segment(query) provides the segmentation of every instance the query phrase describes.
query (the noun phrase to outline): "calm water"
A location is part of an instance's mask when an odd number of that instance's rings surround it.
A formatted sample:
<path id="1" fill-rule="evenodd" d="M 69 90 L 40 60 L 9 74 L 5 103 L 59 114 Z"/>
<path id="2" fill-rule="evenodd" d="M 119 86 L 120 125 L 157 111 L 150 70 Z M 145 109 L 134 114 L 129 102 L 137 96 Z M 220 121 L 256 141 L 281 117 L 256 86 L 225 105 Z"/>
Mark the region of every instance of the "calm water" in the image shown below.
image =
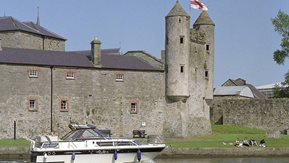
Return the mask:
<path id="1" fill-rule="evenodd" d="M 289 157 L 273 157 L 271 158 L 203 158 L 185 159 L 158 159 L 154 161 L 148 162 L 151 163 L 289 163 Z M 25 161 L 0 161 L 0 163 L 28 163 Z"/>

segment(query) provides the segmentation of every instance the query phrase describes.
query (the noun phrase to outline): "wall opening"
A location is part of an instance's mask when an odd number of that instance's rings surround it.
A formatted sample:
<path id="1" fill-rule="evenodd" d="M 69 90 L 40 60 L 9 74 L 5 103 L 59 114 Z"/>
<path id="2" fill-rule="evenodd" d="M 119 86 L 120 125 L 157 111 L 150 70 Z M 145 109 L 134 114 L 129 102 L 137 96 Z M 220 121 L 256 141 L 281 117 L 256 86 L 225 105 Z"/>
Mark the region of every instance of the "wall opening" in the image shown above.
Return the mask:
<path id="1" fill-rule="evenodd" d="M 183 44 L 184 42 L 184 36 L 180 36 L 180 44 Z"/>
<path id="2" fill-rule="evenodd" d="M 205 78 L 208 79 L 209 77 L 209 73 L 207 69 L 205 72 Z"/>
<path id="3" fill-rule="evenodd" d="M 184 66 L 182 66 L 184 65 L 180 66 L 180 72 L 183 73 L 184 71 Z"/>
<path id="4" fill-rule="evenodd" d="M 209 51 L 210 49 L 210 45 L 206 45 L 206 50 Z"/>

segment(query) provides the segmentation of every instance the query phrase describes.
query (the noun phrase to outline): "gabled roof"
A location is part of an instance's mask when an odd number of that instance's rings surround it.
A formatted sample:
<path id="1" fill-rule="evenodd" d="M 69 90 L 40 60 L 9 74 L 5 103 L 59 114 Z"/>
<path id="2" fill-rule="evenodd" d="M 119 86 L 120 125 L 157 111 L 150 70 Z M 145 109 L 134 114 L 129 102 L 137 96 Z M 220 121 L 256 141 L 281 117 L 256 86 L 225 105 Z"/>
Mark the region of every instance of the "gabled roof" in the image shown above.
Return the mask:
<path id="1" fill-rule="evenodd" d="M 45 28 L 32 22 L 21 22 L 14 18 L 10 16 L 6 17 L 6 16 L 4 17 L 0 17 L 0 32 L 9 31 L 20 31 L 27 32 L 43 36 L 46 36 L 62 40 L 66 40 L 66 39 L 52 32 L 51 32 Z"/>
<path id="2" fill-rule="evenodd" d="M 28 49 L 3 48 L 2 48 L 0 52 L 0 64 L 11 64 L 28 65 L 51 66 L 58 66 L 75 67 L 92 68 L 94 67 L 93 63 L 89 59 L 90 51 L 67 52 L 61 51 L 48 51 Z M 116 51 L 112 49 L 108 49 L 106 50 L 102 50 L 101 64 L 101 68 L 108 69 L 122 69 L 126 70 L 155 71 L 164 71 L 154 67 L 148 63 L 136 57 L 132 56 L 116 55 L 111 53 Z"/>
<path id="3" fill-rule="evenodd" d="M 189 16 L 186 12 L 182 7 L 179 2 L 178 0 L 172 9 L 171 9 L 167 16 L 167 17 L 174 16 L 185 16 L 189 17 Z"/>

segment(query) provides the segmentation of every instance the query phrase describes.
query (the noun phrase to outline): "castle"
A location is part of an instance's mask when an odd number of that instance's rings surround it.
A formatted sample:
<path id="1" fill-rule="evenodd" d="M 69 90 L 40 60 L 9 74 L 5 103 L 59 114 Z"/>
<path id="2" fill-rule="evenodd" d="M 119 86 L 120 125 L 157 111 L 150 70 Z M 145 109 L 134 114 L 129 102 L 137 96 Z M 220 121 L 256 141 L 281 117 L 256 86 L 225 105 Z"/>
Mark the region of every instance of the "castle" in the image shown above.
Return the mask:
<path id="1" fill-rule="evenodd" d="M 211 133 L 211 128 L 209 114 L 209 105 L 213 98 L 214 60 L 214 29 L 215 25 L 206 12 L 202 12 L 191 28 L 190 23 L 190 18 L 178 1 L 166 17 L 166 28 L 165 49 L 160 60 L 142 51 L 129 51 L 124 54 L 120 54 L 119 49 L 101 49 L 101 41 L 96 39 L 91 42 L 91 50 L 85 51 L 69 52 L 65 51 L 65 38 L 47 30 L 38 23 L 27 22 L 23 23 L 11 17 L 0 17 L 0 24 L 0 93 L 0 138 L 13 138 L 13 122 L 17 122 L 17 137 L 30 136 L 51 131 L 63 134 L 70 122 L 89 123 L 95 124 L 98 128 L 111 130 L 113 136 L 120 136 L 131 137 L 133 130 L 145 130 L 147 135 L 162 135 L 166 137 L 186 137 Z"/>

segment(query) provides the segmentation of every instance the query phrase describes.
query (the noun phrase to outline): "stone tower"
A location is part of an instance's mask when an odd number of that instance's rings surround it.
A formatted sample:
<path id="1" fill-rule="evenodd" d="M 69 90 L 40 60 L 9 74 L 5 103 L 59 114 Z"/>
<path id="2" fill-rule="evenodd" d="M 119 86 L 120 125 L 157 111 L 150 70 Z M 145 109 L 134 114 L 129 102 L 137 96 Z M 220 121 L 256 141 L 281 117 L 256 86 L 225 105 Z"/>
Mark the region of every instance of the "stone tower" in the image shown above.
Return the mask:
<path id="1" fill-rule="evenodd" d="M 209 105 L 213 98 L 213 89 L 214 45 L 214 29 L 215 25 L 206 12 L 202 12 L 191 29 L 190 26 L 190 17 L 183 9 L 178 1 L 166 17 L 166 40 L 165 44 L 166 84 L 167 110 L 167 119 L 173 119 L 166 121 L 164 126 L 165 135 L 176 137 L 186 137 L 209 134 L 211 131 L 211 127 L 209 115 Z"/>
<path id="2" fill-rule="evenodd" d="M 213 21 L 211 19 L 206 11 L 203 11 L 194 23 L 192 31 L 198 33 L 195 39 L 197 45 L 198 44 L 203 44 L 204 51 L 202 55 L 201 53 L 202 59 L 200 60 L 202 60 L 204 67 L 202 74 L 205 76 L 205 80 L 203 80 L 205 85 L 205 99 L 213 99 L 213 90 L 214 70 L 214 35 L 215 25 Z M 203 37 L 199 38 L 199 43 L 197 40 L 199 35 Z"/>
<path id="3" fill-rule="evenodd" d="M 185 100 L 189 97 L 189 66 L 190 39 L 189 37 L 190 33 L 190 16 L 185 12 L 177 0 L 176 4 L 166 17 L 166 39 L 165 48 L 166 76 L 166 95 L 169 99 L 174 101 Z"/>

